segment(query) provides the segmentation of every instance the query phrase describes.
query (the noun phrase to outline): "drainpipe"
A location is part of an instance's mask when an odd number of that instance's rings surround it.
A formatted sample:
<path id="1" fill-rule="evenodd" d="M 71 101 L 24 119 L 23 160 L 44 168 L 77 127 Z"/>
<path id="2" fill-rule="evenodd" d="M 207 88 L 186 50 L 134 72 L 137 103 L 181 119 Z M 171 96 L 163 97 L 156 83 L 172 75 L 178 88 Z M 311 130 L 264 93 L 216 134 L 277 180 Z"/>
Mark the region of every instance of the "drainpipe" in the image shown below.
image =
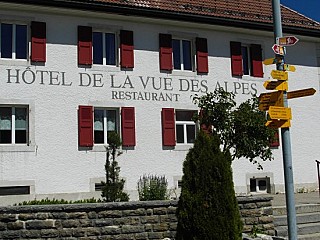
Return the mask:
<path id="1" fill-rule="evenodd" d="M 319 198 L 320 196 L 320 169 L 319 164 L 320 166 L 320 161 L 316 160 L 315 160 L 317 164 L 317 170 L 318 178 L 319 192 Z"/>

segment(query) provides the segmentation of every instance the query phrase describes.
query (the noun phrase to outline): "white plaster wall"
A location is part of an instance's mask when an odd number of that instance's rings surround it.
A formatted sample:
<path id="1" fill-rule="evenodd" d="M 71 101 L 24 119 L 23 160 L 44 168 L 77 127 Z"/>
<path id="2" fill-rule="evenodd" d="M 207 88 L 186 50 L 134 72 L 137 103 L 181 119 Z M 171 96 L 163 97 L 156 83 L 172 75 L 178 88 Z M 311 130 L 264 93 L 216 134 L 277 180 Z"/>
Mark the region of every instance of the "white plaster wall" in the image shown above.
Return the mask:
<path id="1" fill-rule="evenodd" d="M 269 73 L 276 66 L 264 66 L 265 78 L 242 77 L 243 79 L 231 78 L 229 41 L 240 41 L 246 43 L 258 43 L 262 45 L 265 59 L 272 57 L 273 34 L 263 34 L 258 31 L 233 30 L 229 28 L 222 28 L 211 26 L 190 24 L 190 27 L 178 25 L 174 22 L 154 20 L 151 24 L 145 19 L 133 18 L 129 21 L 124 17 L 97 14 L 97 18 L 72 14 L 62 15 L 43 13 L 38 8 L 37 12 L 29 11 L 22 12 L 1 10 L 0 13 L 47 23 L 47 60 L 44 66 L 7 61 L 0 61 L 0 100 L 27 99 L 34 101 L 34 121 L 35 150 L 31 152 L 10 152 L 0 151 L 0 181 L 21 181 L 30 180 L 35 182 L 35 194 L 71 193 L 90 192 L 90 179 L 104 176 L 105 153 L 93 151 L 78 151 L 78 140 L 77 110 L 79 105 L 91 105 L 103 107 L 110 107 L 134 106 L 136 114 L 136 145 L 134 150 L 125 150 L 118 160 L 121 167 L 121 176 L 126 179 L 126 190 L 135 190 L 139 177 L 144 174 L 166 175 L 170 187 L 174 187 L 174 176 L 182 176 L 182 166 L 187 150 L 163 150 L 162 145 L 161 120 L 161 108 L 168 107 L 179 109 L 196 109 L 189 97 L 197 92 L 180 91 L 179 79 L 206 81 L 209 91 L 214 91 L 218 81 L 223 86 L 226 82 L 228 90 L 237 93 L 237 100 L 242 101 L 250 97 L 250 93 L 266 92 L 261 84 L 270 77 Z M 94 67 L 90 69 L 79 68 L 77 64 L 77 25 L 103 25 L 134 31 L 135 55 L 135 66 L 133 71 L 122 71 L 117 67 Z M 289 100 L 293 115 L 291 133 L 294 175 L 295 184 L 316 184 L 317 179 L 315 159 L 319 159 L 318 148 L 320 141 L 318 120 L 320 116 L 318 104 L 319 97 L 317 93 L 315 96 Z M 158 33 L 180 33 L 207 38 L 209 53 L 209 74 L 202 76 L 189 72 L 167 74 L 159 72 Z M 296 46 L 287 49 L 286 62 L 296 66 L 297 71 L 289 74 L 289 89 L 293 90 L 312 87 L 319 91 L 319 80 L 316 51 L 316 44 L 306 41 L 302 38 Z M 128 75 L 136 91 L 164 92 L 180 94 L 179 102 L 111 100 L 111 91 L 120 89 L 111 89 L 111 73 L 114 77 L 116 86 L 122 85 Z M 235 185 L 238 192 L 244 192 L 246 188 L 246 173 L 262 172 L 244 158 L 233 163 Z M 275 161 L 263 163 L 264 172 L 273 172 L 274 182 L 279 189 L 283 188 L 283 175 L 281 147 L 274 151 Z M 55 83 L 60 85 L 49 85 L 49 80 L 46 76 L 42 85 L 38 76 L 33 84 L 25 84 L 22 80 L 22 74 L 28 66 L 33 73 L 38 70 L 47 71 L 57 71 L 58 79 Z M 145 78 L 152 75 L 157 80 L 165 78 L 172 78 L 172 91 L 156 91 L 149 85 L 145 91 L 138 76 Z M 79 86 L 79 73 L 94 74 L 101 74 L 100 87 L 87 87 Z M 20 83 L 14 83 L 16 78 L 12 77 L 8 83 L 8 68 L 13 75 L 18 68 L 20 72 Z M 249 86 L 249 91 L 243 88 L 235 90 L 235 86 L 243 86 Z M 62 86 L 62 71 L 65 75 L 65 85 L 71 86 Z M 122 90 L 133 91 L 128 86 Z"/>

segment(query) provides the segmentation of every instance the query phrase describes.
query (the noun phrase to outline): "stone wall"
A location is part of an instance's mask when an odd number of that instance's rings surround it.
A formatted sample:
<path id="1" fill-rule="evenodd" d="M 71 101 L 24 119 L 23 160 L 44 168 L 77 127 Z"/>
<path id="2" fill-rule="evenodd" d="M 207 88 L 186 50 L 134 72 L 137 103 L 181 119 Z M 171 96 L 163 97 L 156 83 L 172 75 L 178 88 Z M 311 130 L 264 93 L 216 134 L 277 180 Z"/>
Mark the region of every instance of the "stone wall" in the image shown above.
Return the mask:
<path id="1" fill-rule="evenodd" d="M 166 237 L 173 239 L 174 238 L 177 225 L 177 219 L 175 215 L 177 205 L 177 201 L 152 201 L 148 202 L 107 203 L 91 204 L 55 205 L 21 206 L 0 207 L 0 239 L 64 239 L 73 240 L 77 239 L 86 240 L 100 239 L 104 240 L 111 239 L 125 240 L 136 239 L 162 239 Z M 271 198 L 266 198 L 252 197 L 248 198 L 240 197 L 239 204 L 245 225 L 243 230 L 246 232 L 251 231 L 254 225 L 263 228 L 269 233 L 274 233 L 273 221 L 271 203 Z"/>

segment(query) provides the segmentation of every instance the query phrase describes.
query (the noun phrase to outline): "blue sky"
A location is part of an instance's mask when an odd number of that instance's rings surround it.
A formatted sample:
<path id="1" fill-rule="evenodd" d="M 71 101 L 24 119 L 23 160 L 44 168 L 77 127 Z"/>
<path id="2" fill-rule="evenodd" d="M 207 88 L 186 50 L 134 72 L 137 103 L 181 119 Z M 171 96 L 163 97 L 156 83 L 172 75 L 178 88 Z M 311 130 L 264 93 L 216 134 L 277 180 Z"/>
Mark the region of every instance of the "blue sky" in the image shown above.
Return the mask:
<path id="1" fill-rule="evenodd" d="M 280 0 L 281 4 L 282 4 L 302 14 L 319 22 L 320 22 L 320 0 Z"/>

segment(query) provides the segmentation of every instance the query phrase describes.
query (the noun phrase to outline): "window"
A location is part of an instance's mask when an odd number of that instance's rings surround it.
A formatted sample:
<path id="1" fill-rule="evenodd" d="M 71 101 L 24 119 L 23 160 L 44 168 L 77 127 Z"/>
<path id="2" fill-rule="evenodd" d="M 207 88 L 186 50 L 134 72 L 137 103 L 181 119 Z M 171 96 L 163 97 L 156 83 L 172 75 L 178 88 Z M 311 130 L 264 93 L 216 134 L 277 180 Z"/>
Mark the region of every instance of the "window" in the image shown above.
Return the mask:
<path id="1" fill-rule="evenodd" d="M 176 136 L 177 143 L 186 144 L 194 143 L 196 134 L 196 128 L 195 123 L 192 119 L 193 115 L 197 112 L 195 111 L 177 110 L 176 113 L 176 132 L 177 138 Z"/>
<path id="2" fill-rule="evenodd" d="M 251 178 L 250 181 L 250 192 L 253 193 L 270 193 L 270 178 L 266 177 L 262 178 Z"/>
<path id="3" fill-rule="evenodd" d="M 120 66 L 123 68 L 134 68 L 134 53 L 133 32 L 125 30 L 120 30 L 120 41 L 121 42 L 117 43 L 117 37 L 115 33 L 98 31 L 93 31 L 91 26 L 78 26 L 78 65 L 84 65 L 91 66 L 92 64 L 99 65 L 107 65 L 116 66 L 119 58 L 120 58 Z M 120 57 L 117 56 L 118 48 L 120 48 Z"/>
<path id="4" fill-rule="evenodd" d="M 188 70 L 192 71 L 192 59 L 191 54 L 192 50 L 191 45 L 191 41 L 189 40 L 172 39 L 173 57 L 173 61 L 174 69 L 177 70 Z"/>
<path id="5" fill-rule="evenodd" d="M 108 65 L 116 65 L 116 37 L 114 33 L 94 32 L 93 33 L 93 64 Z"/>
<path id="6" fill-rule="evenodd" d="M 0 106 L 0 144 L 28 144 L 28 106 Z"/>
<path id="7" fill-rule="evenodd" d="M 119 132 L 120 128 L 120 113 L 119 109 L 99 108 L 98 107 L 94 108 L 91 106 L 79 106 L 78 116 L 79 120 L 78 125 L 79 123 L 79 147 L 93 147 L 94 144 L 103 145 L 108 143 L 108 134 L 112 131 Z M 122 145 L 128 147 L 135 146 L 135 111 L 133 107 L 121 107 L 121 133 Z"/>
<path id="8" fill-rule="evenodd" d="M 174 70 L 172 69 L 178 70 L 195 71 L 195 63 L 198 74 L 208 73 L 208 56 L 207 39 L 203 38 L 188 39 L 184 39 L 172 38 L 172 34 L 163 34 L 159 33 L 159 48 L 160 66 L 160 70 L 169 71 Z M 195 44 L 195 52 L 193 47 Z"/>
<path id="9" fill-rule="evenodd" d="M 240 42 L 230 42 L 231 56 L 231 71 L 233 76 L 238 76 L 249 75 L 255 77 L 263 77 L 262 51 L 261 47 L 262 46 L 257 44 L 245 45 Z"/>
<path id="10" fill-rule="evenodd" d="M 163 145 L 172 147 L 178 144 L 193 144 L 196 136 L 196 125 L 192 118 L 196 111 L 190 110 L 176 110 L 175 113 L 173 108 L 162 108 L 162 131 Z"/>
<path id="11" fill-rule="evenodd" d="M 27 39 L 27 25 L 14 24 L 6 23 L 1 23 L 1 32 L 0 30 L 1 37 L 0 42 L 1 40 L 1 58 L 6 59 L 27 59 L 28 40 Z"/>
<path id="12" fill-rule="evenodd" d="M 118 132 L 118 124 L 119 120 L 117 119 L 119 114 L 117 109 L 94 109 L 94 143 L 97 144 L 107 144 L 108 142 L 108 133 L 113 132 Z"/>

